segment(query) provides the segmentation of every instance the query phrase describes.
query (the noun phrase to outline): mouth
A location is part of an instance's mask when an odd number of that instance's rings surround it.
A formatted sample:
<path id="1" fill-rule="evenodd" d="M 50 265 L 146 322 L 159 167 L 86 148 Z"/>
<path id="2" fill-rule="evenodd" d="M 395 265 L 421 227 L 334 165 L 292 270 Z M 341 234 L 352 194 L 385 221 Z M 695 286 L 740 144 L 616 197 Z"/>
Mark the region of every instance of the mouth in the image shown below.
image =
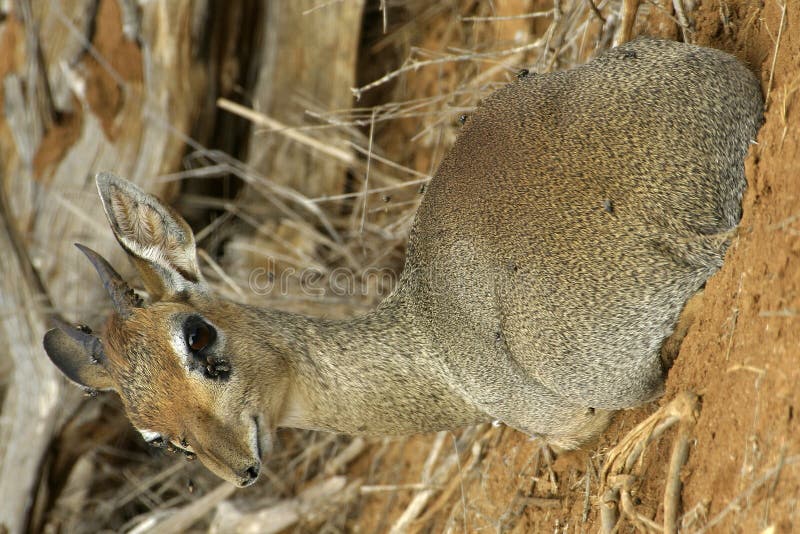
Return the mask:
<path id="1" fill-rule="evenodd" d="M 257 453 L 257 458 L 261 461 L 263 457 L 262 442 L 262 436 L 261 425 L 259 424 L 259 420 L 262 416 L 254 416 L 252 419 L 254 423 L 255 427 L 255 449 Z"/>
<path id="2" fill-rule="evenodd" d="M 257 453 L 259 461 L 263 460 L 265 455 L 269 454 L 272 450 L 273 444 L 273 435 L 270 426 L 263 416 L 260 414 L 252 417 L 255 430 L 255 442 L 253 450 Z"/>

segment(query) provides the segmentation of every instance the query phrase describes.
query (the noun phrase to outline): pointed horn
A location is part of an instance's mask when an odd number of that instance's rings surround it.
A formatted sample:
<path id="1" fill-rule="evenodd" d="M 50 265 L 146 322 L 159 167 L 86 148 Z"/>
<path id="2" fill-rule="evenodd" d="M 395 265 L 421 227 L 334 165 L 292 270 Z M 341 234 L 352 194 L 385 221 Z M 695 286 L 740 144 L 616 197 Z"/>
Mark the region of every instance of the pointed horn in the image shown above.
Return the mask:
<path id="1" fill-rule="evenodd" d="M 137 308 L 142 307 L 142 301 L 110 264 L 101 256 L 91 249 L 76 242 L 75 246 L 84 253 L 95 268 L 105 288 L 112 300 L 113 306 L 116 312 L 124 319 L 128 318 L 131 315 L 133 308 Z"/>

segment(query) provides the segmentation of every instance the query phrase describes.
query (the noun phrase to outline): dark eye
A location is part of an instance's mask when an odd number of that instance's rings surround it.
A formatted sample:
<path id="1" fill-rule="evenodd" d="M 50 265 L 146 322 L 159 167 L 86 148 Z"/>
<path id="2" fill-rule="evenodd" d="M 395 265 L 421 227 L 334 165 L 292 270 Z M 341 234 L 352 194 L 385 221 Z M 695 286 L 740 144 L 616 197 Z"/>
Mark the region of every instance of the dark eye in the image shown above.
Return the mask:
<path id="1" fill-rule="evenodd" d="M 161 436 L 159 436 L 146 442 L 148 445 L 159 448 L 163 448 L 165 446 L 165 442 Z"/>
<path id="2" fill-rule="evenodd" d="M 216 332 L 211 326 L 200 318 L 195 316 L 188 319 L 184 326 L 184 334 L 187 345 L 192 352 L 197 353 L 209 346 L 216 339 Z"/>
<path id="3" fill-rule="evenodd" d="M 231 368 L 228 359 L 223 355 L 218 353 L 221 348 L 213 346 L 218 336 L 216 330 L 198 315 L 193 315 L 186 319 L 183 326 L 183 330 L 186 343 L 191 352 L 193 362 L 189 365 L 192 370 L 200 368 L 206 378 L 222 380 L 226 380 L 230 376 Z"/>

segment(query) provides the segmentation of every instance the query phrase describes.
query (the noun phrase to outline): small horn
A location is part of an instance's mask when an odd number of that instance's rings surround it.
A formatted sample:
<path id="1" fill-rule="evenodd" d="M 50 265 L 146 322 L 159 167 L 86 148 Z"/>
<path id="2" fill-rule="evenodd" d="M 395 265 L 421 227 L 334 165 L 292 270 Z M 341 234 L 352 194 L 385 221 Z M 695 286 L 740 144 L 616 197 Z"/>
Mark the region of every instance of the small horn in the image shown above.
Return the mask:
<path id="1" fill-rule="evenodd" d="M 118 315 L 125 319 L 131 315 L 133 308 L 138 308 L 142 307 L 142 303 L 141 299 L 129 286 L 125 281 L 107 261 L 95 251 L 79 243 L 75 243 L 75 246 L 84 253 L 95 268 L 105 288 L 112 300 L 113 306 Z"/>

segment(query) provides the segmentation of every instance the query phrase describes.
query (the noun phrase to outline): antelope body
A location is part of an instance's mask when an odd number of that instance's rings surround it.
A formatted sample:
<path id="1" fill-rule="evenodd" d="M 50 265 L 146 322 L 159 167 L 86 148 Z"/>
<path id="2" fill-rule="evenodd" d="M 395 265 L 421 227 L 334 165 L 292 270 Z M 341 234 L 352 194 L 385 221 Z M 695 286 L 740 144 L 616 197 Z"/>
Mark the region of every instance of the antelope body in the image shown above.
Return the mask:
<path id="1" fill-rule="evenodd" d="M 98 174 L 97 184 L 113 233 L 139 270 L 151 302 L 145 307 L 105 260 L 85 248 L 111 295 L 115 307 L 101 338 L 63 323 L 45 336 L 45 349 L 67 376 L 85 387 L 119 392 L 131 420 L 148 441 L 169 442 L 198 456 L 216 474 L 242 487 L 254 482 L 275 427 L 286 426 L 358 434 L 402 434 L 441 430 L 495 419 L 566 449 L 578 446 L 603 431 L 613 411 L 638 405 L 661 395 L 665 371 L 659 353 L 687 301 L 721 265 L 731 233 L 738 221 L 745 182 L 743 160 L 761 120 L 762 98 L 757 79 L 733 57 L 713 49 L 640 38 L 571 71 L 523 77 L 488 97 L 471 117 L 430 183 L 410 234 L 406 264 L 397 289 L 371 313 L 345 321 L 324 320 L 248 306 L 214 296 L 198 268 L 192 231 L 178 215 L 133 184 L 109 174 Z"/>

